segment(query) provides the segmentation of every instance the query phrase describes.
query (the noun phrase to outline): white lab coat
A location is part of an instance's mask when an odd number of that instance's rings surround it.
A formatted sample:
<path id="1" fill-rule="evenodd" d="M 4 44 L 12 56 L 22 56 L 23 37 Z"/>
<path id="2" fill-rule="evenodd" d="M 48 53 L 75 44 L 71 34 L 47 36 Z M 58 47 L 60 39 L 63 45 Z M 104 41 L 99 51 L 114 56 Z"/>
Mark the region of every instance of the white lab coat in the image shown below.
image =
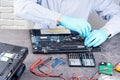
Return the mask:
<path id="1" fill-rule="evenodd" d="M 100 17 L 108 21 L 105 26 L 102 26 L 107 29 L 112 35 L 113 36 L 118 33 L 120 32 L 120 8 L 119 6 L 115 4 L 113 0 L 15 0 L 14 5 L 15 3 L 14 7 L 15 13 L 17 16 L 27 20 L 31 21 L 35 23 L 35 26 L 39 26 L 41 28 L 57 27 L 56 24 L 57 24 L 56 20 L 61 16 L 59 15 L 65 15 L 70 16 L 76 18 L 83 18 L 88 19 L 89 15 L 94 11 L 96 11 Z"/>

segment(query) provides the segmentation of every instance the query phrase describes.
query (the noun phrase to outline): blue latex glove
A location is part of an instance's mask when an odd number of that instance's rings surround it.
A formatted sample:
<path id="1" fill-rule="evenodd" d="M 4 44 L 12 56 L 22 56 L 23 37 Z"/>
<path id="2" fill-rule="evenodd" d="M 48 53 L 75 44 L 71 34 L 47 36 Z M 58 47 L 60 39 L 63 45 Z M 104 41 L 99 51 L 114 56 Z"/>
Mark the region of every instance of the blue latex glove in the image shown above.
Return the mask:
<path id="1" fill-rule="evenodd" d="M 60 20 L 60 25 L 65 27 L 66 28 L 70 29 L 71 30 L 79 33 L 82 37 L 86 37 L 91 30 L 91 26 L 90 25 L 86 20 L 87 19 L 79 18 L 73 18 L 66 16 L 62 16 L 62 18 Z"/>
<path id="2" fill-rule="evenodd" d="M 85 46 L 89 47 L 93 46 L 94 47 L 98 46 L 104 42 L 108 37 L 108 34 L 106 30 L 104 29 L 100 29 L 98 30 L 94 30 L 86 37 L 85 42 L 84 41 Z"/>

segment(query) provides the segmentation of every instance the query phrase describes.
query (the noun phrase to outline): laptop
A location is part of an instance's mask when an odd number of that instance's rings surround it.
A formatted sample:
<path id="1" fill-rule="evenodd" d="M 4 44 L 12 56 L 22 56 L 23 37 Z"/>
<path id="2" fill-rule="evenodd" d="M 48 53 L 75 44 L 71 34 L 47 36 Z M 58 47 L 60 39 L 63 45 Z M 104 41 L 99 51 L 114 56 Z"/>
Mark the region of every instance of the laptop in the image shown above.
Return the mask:
<path id="1" fill-rule="evenodd" d="M 100 45 L 99 47 L 93 47 L 87 48 L 89 47 L 84 46 L 84 40 L 78 33 L 74 32 L 71 31 L 65 28 L 54 28 L 50 29 L 36 29 L 30 30 L 30 36 L 32 45 L 33 53 L 36 54 L 40 54 L 55 53 L 63 53 L 78 52 L 89 52 L 100 51 L 101 47 L 100 49 Z"/>
<path id="2" fill-rule="evenodd" d="M 85 46 L 84 45 L 84 38 L 83 38 L 77 33 L 69 30 L 65 28 L 60 28 L 59 26 L 59 28 L 43 29 L 36 29 L 30 30 L 30 36 L 32 45 L 32 49 L 34 54 L 60 54 L 62 53 L 67 54 L 68 58 L 68 63 L 70 67 L 95 67 L 96 65 L 96 64 L 93 53 L 91 52 L 96 52 L 101 51 L 101 50 L 100 46 L 96 47 L 89 47 L 89 48 Z"/>
<path id="3" fill-rule="evenodd" d="M 28 53 L 28 49 L 26 47 L 22 47 L 14 45 L 4 43 L 0 43 L 0 80 L 19 80 L 20 77 L 25 69 L 25 64 L 23 62 L 26 57 Z"/>

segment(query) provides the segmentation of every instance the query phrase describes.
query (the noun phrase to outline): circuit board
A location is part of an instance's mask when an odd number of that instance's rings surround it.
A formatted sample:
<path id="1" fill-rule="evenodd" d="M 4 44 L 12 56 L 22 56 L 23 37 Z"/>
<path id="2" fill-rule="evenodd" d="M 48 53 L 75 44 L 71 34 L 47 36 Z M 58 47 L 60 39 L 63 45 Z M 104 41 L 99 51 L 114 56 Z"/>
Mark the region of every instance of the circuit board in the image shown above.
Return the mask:
<path id="1" fill-rule="evenodd" d="M 89 48 L 84 46 L 84 39 L 78 34 L 74 33 L 60 34 L 62 33 L 56 34 L 48 34 L 46 31 L 46 33 L 47 34 L 42 34 L 44 32 L 45 33 L 45 32 L 44 30 L 41 34 L 41 31 L 42 30 L 31 30 L 30 33 L 32 43 L 33 53 L 37 54 L 42 53 L 62 53 L 77 52 L 89 52 L 100 51 L 101 48 L 99 47 L 91 47 Z"/>

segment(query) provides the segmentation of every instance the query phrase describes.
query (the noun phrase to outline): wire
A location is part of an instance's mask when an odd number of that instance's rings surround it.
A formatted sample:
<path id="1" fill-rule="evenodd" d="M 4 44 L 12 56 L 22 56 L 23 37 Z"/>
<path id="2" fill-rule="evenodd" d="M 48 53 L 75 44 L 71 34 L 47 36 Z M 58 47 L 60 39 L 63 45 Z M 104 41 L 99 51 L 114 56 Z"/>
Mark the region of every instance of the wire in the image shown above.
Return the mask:
<path id="1" fill-rule="evenodd" d="M 50 77 L 63 78 L 61 79 L 66 80 L 65 77 L 64 78 L 61 74 L 59 75 L 50 73 L 52 72 L 52 67 L 46 62 L 42 62 L 42 58 L 40 58 L 36 60 L 35 63 L 34 62 L 30 68 L 30 72 L 37 76 L 44 77 Z M 47 72 L 45 72 L 39 69 L 42 67 L 43 67 L 43 66 L 47 66 L 49 69 L 49 71 Z M 39 72 L 35 71 L 36 68 L 38 68 Z"/>
<path id="2" fill-rule="evenodd" d="M 87 76 L 85 75 L 81 75 L 80 78 L 84 78 L 88 80 L 92 80 Z"/>
<path id="3" fill-rule="evenodd" d="M 42 67 L 38 66 L 37 65 L 37 69 L 42 73 L 49 74 L 52 72 L 52 68 L 48 63 L 44 63 L 44 62 L 40 65 L 44 64 L 45 67 L 46 65 L 49 69 L 49 71 L 47 72 L 45 72 L 39 69 Z"/>
<path id="4" fill-rule="evenodd" d="M 78 73 L 74 72 L 73 72 L 70 77 L 70 80 L 80 80 L 80 77 Z"/>
<path id="5" fill-rule="evenodd" d="M 75 72 L 74 71 L 70 77 L 70 80 L 80 80 L 82 78 L 89 80 L 90 80 L 89 77 L 88 77 L 85 75 L 79 75 L 79 74 Z"/>
<path id="6" fill-rule="evenodd" d="M 94 74 L 95 75 L 91 77 L 90 80 L 96 80 L 97 76 L 99 75 L 99 71 L 98 71 Z"/>
<path id="7" fill-rule="evenodd" d="M 63 76 L 62 75 L 62 74 L 57 75 L 59 74 L 52 74 L 52 69 L 51 65 L 46 62 L 42 62 L 42 58 L 38 58 L 32 65 L 30 68 L 30 72 L 37 76 L 44 77 L 50 77 L 63 78 L 61 79 L 65 80 L 67 79 Z M 96 75 L 89 79 L 90 78 L 85 75 L 79 75 L 79 74 L 75 72 L 71 74 L 73 75 L 70 76 L 70 80 L 80 80 L 80 78 L 84 78 L 88 80 L 94 80 L 96 79 L 92 79 L 96 77 Z M 42 67 L 44 66 L 47 66 L 49 69 L 49 71 L 47 72 L 42 71 L 41 68 Z M 35 71 L 36 67 L 39 71 L 40 72 Z"/>
<path id="8" fill-rule="evenodd" d="M 97 71 L 94 76 L 89 79 L 92 80 L 96 80 L 97 76 L 99 75 L 99 71 Z M 100 71 L 112 70 L 113 69 L 114 70 L 116 68 L 104 68 L 101 70 Z"/>
<path id="9" fill-rule="evenodd" d="M 49 64 L 43 63 L 43 64 L 49 68 L 49 71 L 47 72 L 45 72 L 39 69 L 42 68 L 38 66 L 38 70 L 43 74 L 40 76 L 47 77 L 51 77 L 62 78 L 63 80 L 67 80 L 61 75 L 63 74 L 58 75 L 56 74 L 51 74 L 52 70 L 52 68 Z"/>
<path id="10" fill-rule="evenodd" d="M 42 62 L 42 58 L 38 58 L 32 65 L 30 68 L 30 72 L 37 76 L 44 77 L 50 77 L 63 78 L 61 79 L 66 80 L 66 78 L 61 74 L 57 75 L 59 74 L 52 74 L 52 68 L 50 64 L 48 64 L 48 61 L 52 59 L 47 58 L 49 59 L 45 60 L 45 62 Z M 83 78 L 87 80 L 96 80 L 98 75 L 99 75 L 99 71 L 97 71 L 90 79 L 88 76 L 84 75 L 80 75 L 76 72 L 73 72 L 70 76 L 70 80 L 81 80 L 79 79 Z M 49 70 L 47 71 L 49 72 L 42 71 L 41 68 L 42 67 L 44 66 L 47 66 Z M 116 68 L 105 68 L 100 71 L 102 71 L 114 69 Z M 39 71 L 40 72 L 35 71 L 36 67 Z"/>

